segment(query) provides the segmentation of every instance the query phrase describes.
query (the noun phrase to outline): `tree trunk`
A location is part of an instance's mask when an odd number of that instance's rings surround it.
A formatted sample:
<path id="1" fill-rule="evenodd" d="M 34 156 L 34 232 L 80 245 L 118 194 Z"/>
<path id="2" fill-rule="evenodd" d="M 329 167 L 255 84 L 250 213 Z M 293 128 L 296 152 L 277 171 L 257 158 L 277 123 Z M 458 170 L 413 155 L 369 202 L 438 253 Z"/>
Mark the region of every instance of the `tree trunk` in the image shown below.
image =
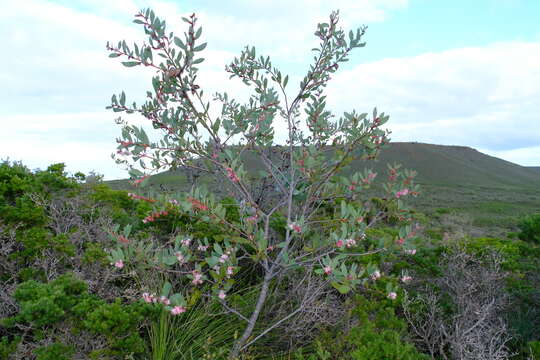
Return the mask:
<path id="1" fill-rule="evenodd" d="M 249 319 L 249 322 L 242 335 L 235 343 L 229 355 L 229 359 L 233 360 L 237 359 L 243 346 L 252 334 L 257 321 L 263 306 L 266 300 L 271 279 L 271 273 L 269 270 L 265 275 L 261 290 L 259 294 L 257 302 L 254 310 Z"/>

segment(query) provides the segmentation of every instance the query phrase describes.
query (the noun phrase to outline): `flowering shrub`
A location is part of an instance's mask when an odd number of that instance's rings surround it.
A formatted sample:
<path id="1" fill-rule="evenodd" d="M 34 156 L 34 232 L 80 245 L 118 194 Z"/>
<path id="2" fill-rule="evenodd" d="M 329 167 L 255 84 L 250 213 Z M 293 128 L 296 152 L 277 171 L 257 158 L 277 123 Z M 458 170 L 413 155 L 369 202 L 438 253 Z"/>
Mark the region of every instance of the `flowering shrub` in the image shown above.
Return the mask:
<path id="1" fill-rule="evenodd" d="M 292 270 L 317 267 L 316 271 L 327 278 L 338 291 L 346 293 L 359 286 L 377 271 L 377 264 L 360 265 L 346 262 L 348 258 L 402 249 L 413 236 L 411 226 L 404 226 L 395 238 L 368 249 L 364 246 L 366 230 L 393 212 L 404 225 L 411 219 L 403 200 L 419 193 L 412 181 L 415 173 L 391 167 L 383 188 L 386 193 L 382 206 L 375 206 L 363 195 L 378 175 L 369 170 L 350 174 L 346 171 L 351 161 L 375 159 L 381 148 L 388 143 L 388 132 L 381 128 L 390 118 L 375 109 L 369 117 L 367 113 L 347 112 L 337 119 L 326 108 L 325 86 L 353 49 L 363 47 L 364 27 L 347 33 L 338 27 L 338 12 L 331 13 L 328 23 L 319 24 L 315 33 L 319 42 L 313 63 L 293 96 L 287 89 L 289 78 L 272 65 L 269 57 L 257 56 L 255 48 L 247 47 L 224 70 L 254 90 L 248 102 L 242 105 L 222 92 L 212 96 L 222 111 L 215 117 L 198 81 L 198 65 L 205 60 L 200 55 L 207 43 L 200 43 L 202 31 L 194 14 L 183 19 L 188 29 L 181 38 L 167 32 L 165 24 L 150 9 L 137 14 L 134 22 L 142 25 L 149 42 L 131 47 L 124 41 L 107 45 L 111 58 L 124 57 L 123 65 L 130 67 L 143 66 L 156 71 L 144 105 L 128 104 L 125 92 L 112 96 L 110 108 L 115 112 L 139 113 L 163 136 L 159 141 L 151 141 L 144 129 L 119 118 L 116 122 L 122 125 L 122 139 L 118 139 L 117 163 L 127 165 L 135 185 L 144 184 L 150 173 L 169 168 L 197 169 L 218 180 L 223 193 L 231 193 L 239 215 L 233 222 L 227 216 L 227 209 L 205 188 L 195 187 L 187 194 L 151 199 L 134 196 L 140 201 L 152 204 L 153 210 L 143 221 L 147 225 L 164 220 L 174 214 L 220 228 L 225 236 L 201 237 L 182 231 L 165 245 L 140 239 L 130 239 L 132 227 L 126 226 L 121 232 L 117 228 L 118 247 L 111 251 L 110 262 L 120 271 L 159 271 L 169 279 L 161 289 L 149 289 L 142 297 L 145 302 L 161 303 L 174 315 L 182 314 L 199 296 L 209 296 L 221 302 L 225 310 L 240 317 L 247 324 L 230 352 L 231 359 L 302 308 L 295 311 L 256 334 L 255 330 L 272 282 Z M 228 295 L 235 285 L 236 276 L 245 267 L 255 268 L 261 275 L 257 300 L 247 316 L 227 304 Z M 286 145 L 276 145 L 275 129 L 279 125 L 287 130 Z M 263 170 L 251 172 L 247 162 L 248 157 L 263 165 Z M 396 292 L 389 282 L 388 297 L 394 299 Z"/>

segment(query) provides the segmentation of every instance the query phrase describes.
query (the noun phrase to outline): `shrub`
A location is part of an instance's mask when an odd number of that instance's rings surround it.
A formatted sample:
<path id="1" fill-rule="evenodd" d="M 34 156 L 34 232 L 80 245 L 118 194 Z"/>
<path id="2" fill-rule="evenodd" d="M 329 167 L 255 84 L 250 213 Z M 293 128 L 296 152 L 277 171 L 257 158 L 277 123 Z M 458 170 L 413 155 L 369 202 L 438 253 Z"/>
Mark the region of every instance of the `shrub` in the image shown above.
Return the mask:
<path id="1" fill-rule="evenodd" d="M 520 230 L 518 237 L 522 240 L 540 244 L 540 213 L 536 214 L 530 215 L 523 219 L 519 222 L 518 226 Z"/>
<path id="2" fill-rule="evenodd" d="M 396 316 L 396 304 L 389 300 L 378 298 L 374 296 L 370 299 L 358 295 L 355 299 L 355 307 L 353 311 L 353 318 L 349 321 L 354 324 L 348 331 L 340 331 L 323 335 L 320 340 L 323 348 L 330 355 L 329 359 L 374 360 L 426 360 L 430 357 L 417 351 L 412 343 L 407 342 L 407 323 Z"/>
<path id="3" fill-rule="evenodd" d="M 70 346 L 65 345 L 60 343 L 53 343 L 53 344 L 36 349 L 34 352 L 36 356 L 36 360 L 71 360 L 74 353 L 74 349 Z"/>
<path id="4" fill-rule="evenodd" d="M 124 305 L 118 300 L 112 303 L 107 303 L 88 292 L 86 283 L 78 279 L 71 274 L 65 274 L 48 283 L 42 283 L 32 280 L 21 283 L 15 291 L 15 297 L 20 306 L 20 312 L 14 316 L 2 320 L 2 325 L 8 328 L 14 328 L 19 324 L 33 330 L 36 339 L 53 334 L 61 328 L 75 334 L 85 331 L 90 332 L 93 336 L 104 338 L 107 347 L 99 349 L 85 349 L 85 344 L 81 341 L 67 345 L 57 344 L 50 345 L 36 350 L 39 359 L 59 359 L 68 358 L 73 351 L 90 350 L 87 356 L 107 356 L 113 358 L 123 358 L 128 355 L 141 354 L 146 350 L 144 341 L 139 333 L 139 329 L 143 323 L 143 319 L 150 319 L 155 318 L 157 309 L 141 302 Z M 3 346 L 8 346 L 7 340 L 3 340 Z"/>
<path id="5" fill-rule="evenodd" d="M 404 199 L 419 192 L 413 181 L 415 173 L 407 170 L 397 172 L 399 166 L 390 166 L 384 189 L 385 198 L 361 199 L 378 174 L 368 170 L 350 174 L 347 167 L 355 160 L 375 159 L 381 148 L 388 143 L 388 132 L 381 128 L 390 118 L 374 109 L 369 118 L 367 113 L 347 112 L 337 119 L 326 108 L 325 86 L 352 50 L 365 46 L 361 41 L 365 28 L 347 33 L 338 27 L 338 12 L 331 13 L 328 23 L 318 25 L 315 34 L 319 42 L 314 61 L 293 98 L 285 91 L 289 78 L 272 65 L 269 57 L 257 57 L 255 48 L 247 47 L 225 70 L 254 90 L 249 102 L 243 106 L 223 92 L 214 95 L 222 114 L 214 118 L 198 82 L 198 64 L 204 61 L 200 54 L 207 44 L 198 42 L 202 33 L 195 14 L 183 19 L 188 28 L 181 39 L 166 31 L 166 24 L 149 9 L 136 14 L 134 22 L 142 25 L 149 42 L 131 47 L 124 41 L 107 45 L 111 58 L 124 57 L 123 65 L 129 67 L 144 66 L 156 71 L 146 102 L 142 106 L 128 103 L 125 92 L 112 96 L 109 108 L 115 112 L 138 113 L 147 118 L 163 137 L 157 142 L 151 141 L 144 129 L 121 119 L 122 139 L 118 139 L 117 162 L 128 166 L 135 184 L 144 183 L 150 174 L 165 168 L 194 169 L 208 173 L 223 193 L 230 193 L 234 201 L 221 202 L 203 187 L 193 187 L 189 193 L 172 198 L 149 199 L 139 195 L 133 196 L 152 205 L 153 211 L 142 221 L 150 227 L 156 222 L 175 235 L 167 240 L 143 243 L 127 238 L 140 225 L 125 226 L 123 233 L 116 232 L 119 246 L 110 253 L 110 260 L 118 269 L 133 270 L 142 278 L 144 271 L 159 269 L 164 278 L 169 279 L 158 293 L 143 295 L 147 302 L 161 298 L 171 313 L 177 315 L 187 310 L 191 299 L 204 295 L 218 299 L 227 311 L 248 322 L 228 355 L 233 359 L 268 332 L 296 313 L 297 309 L 264 330 L 258 329 L 260 314 L 269 298 L 269 290 L 277 278 L 299 268 L 310 269 L 326 277 L 335 288 L 344 294 L 356 288 L 378 268 L 376 263 L 361 267 L 346 260 L 364 250 L 365 231 L 378 220 L 403 225 L 394 238 L 378 242 L 379 251 L 399 248 L 412 238 L 411 211 L 405 206 Z M 245 316 L 228 306 L 226 298 L 245 268 L 259 276 L 251 278 L 259 290 L 257 301 Z M 280 126 L 279 117 L 286 126 L 288 135 L 286 146 L 275 145 L 275 127 Z M 187 234 L 174 219 L 176 215 L 185 218 L 178 223 L 190 225 Z M 255 162 L 263 165 L 261 171 L 253 171 L 248 167 Z M 233 204 L 239 209 L 237 217 L 226 210 Z M 188 275 L 180 280 L 170 275 L 179 272 Z"/>

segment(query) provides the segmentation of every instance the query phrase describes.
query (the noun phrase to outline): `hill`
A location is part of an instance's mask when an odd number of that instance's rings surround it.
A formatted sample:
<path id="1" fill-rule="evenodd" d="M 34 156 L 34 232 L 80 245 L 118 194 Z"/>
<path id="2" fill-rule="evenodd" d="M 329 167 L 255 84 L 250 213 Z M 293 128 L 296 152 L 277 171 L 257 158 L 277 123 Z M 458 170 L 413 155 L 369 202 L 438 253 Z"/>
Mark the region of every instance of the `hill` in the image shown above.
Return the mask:
<path id="1" fill-rule="evenodd" d="M 352 172 L 367 167 L 381 174 L 386 172 L 387 163 L 395 163 L 402 164 L 402 167 L 417 171 L 416 181 L 421 184 L 453 187 L 458 186 L 475 186 L 500 188 L 540 189 L 540 167 L 525 167 L 494 157 L 482 153 L 470 147 L 439 145 L 411 142 L 394 142 L 387 148 L 382 150 L 378 159 L 374 161 L 358 161 L 352 164 Z M 181 170 L 163 172 L 152 177 L 151 184 L 171 185 L 184 183 L 185 177 Z M 127 180 L 113 180 L 108 183 L 115 188 L 123 188 L 128 186 Z M 254 169 L 263 168 L 253 159 L 247 159 L 248 168 Z"/>
<path id="2" fill-rule="evenodd" d="M 385 177 L 387 163 L 399 163 L 405 168 L 417 171 L 416 182 L 421 185 L 421 195 L 415 199 L 411 199 L 411 206 L 427 215 L 429 221 L 440 225 L 441 233 L 448 231 L 468 233 L 472 235 L 497 236 L 515 228 L 519 218 L 530 213 L 540 213 L 540 172 L 538 168 L 525 167 L 484 154 L 470 147 L 438 145 L 412 142 L 395 142 L 381 152 L 380 157 L 375 161 L 359 161 L 353 164 L 352 172 L 368 167 L 379 173 L 381 178 Z M 179 191 L 186 190 L 189 186 L 181 170 L 163 172 L 151 177 L 146 191 L 153 192 L 166 190 Z M 115 180 L 107 182 L 113 189 L 132 189 L 127 180 Z M 222 184 L 212 184 L 202 177 L 198 183 L 205 183 L 218 192 L 222 189 Z M 246 162 L 249 169 L 254 170 L 261 166 L 249 157 Z"/>
<path id="3" fill-rule="evenodd" d="M 470 147 L 438 145 L 421 143 L 401 142 L 395 142 L 382 152 L 374 167 L 377 171 L 383 171 L 387 163 L 401 163 L 403 167 L 416 170 L 418 174 L 416 181 L 422 184 L 450 186 L 463 186 L 472 185 L 488 187 L 502 187 L 535 188 L 540 189 L 540 177 L 537 171 L 494 157 L 484 154 Z M 354 167 L 361 167 L 360 163 Z"/>

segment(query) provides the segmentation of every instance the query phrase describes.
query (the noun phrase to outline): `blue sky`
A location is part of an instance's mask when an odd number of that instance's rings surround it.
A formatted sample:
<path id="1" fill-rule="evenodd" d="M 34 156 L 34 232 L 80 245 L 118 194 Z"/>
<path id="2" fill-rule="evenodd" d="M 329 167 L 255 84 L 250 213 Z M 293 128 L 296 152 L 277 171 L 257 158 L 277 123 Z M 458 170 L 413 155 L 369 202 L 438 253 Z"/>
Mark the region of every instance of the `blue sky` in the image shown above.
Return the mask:
<path id="1" fill-rule="evenodd" d="M 26 0 L 8 2 L 0 16 L 4 53 L 0 60 L 0 78 L 4 85 L 0 91 L 0 159 L 21 160 L 31 168 L 43 168 L 53 162 L 65 162 L 70 172 L 95 170 L 110 179 L 124 177 L 126 173 L 109 158 L 120 130 L 114 123 L 116 115 L 105 110 L 111 95 L 124 89 L 130 99 L 141 100 L 148 86 L 149 72 L 123 68 L 115 59 L 107 59 L 106 40 L 144 40 L 142 30 L 130 21 L 138 9 L 150 7 L 166 20 L 173 31 L 182 32 L 180 17 L 195 11 L 199 16 L 208 45 L 201 76 L 203 85 L 212 91 L 223 90 L 245 96 L 245 88 L 229 80 L 222 68 L 247 44 L 255 45 L 260 53 L 270 55 L 276 64 L 297 83 L 308 65 L 316 39 L 312 36 L 316 23 L 325 20 L 332 9 L 340 9 L 342 24 L 347 29 L 367 24 L 366 47 L 355 52 L 328 89 L 329 103 L 336 114 L 352 109 L 367 113 L 375 106 L 389 114 L 393 140 L 471 146 L 485 153 L 524 165 L 540 165 L 540 28 L 537 24 L 540 0 L 478 0 L 472 1 L 400 0 L 296 0 L 255 1 L 251 0 L 214 1 L 64 0 L 60 1 Z"/>

